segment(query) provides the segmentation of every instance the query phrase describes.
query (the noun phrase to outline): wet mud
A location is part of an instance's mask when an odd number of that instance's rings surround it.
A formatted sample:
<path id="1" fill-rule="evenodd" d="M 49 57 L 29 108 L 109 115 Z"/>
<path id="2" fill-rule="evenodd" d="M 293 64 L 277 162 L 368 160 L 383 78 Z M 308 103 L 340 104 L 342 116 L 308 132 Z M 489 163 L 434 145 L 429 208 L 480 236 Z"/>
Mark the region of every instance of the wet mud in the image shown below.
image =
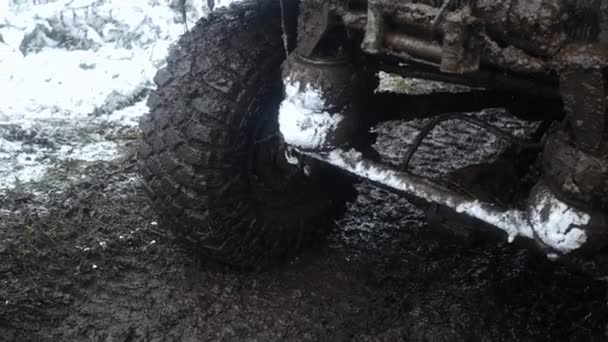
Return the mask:
<path id="1" fill-rule="evenodd" d="M 181 248 L 148 208 L 138 178 L 131 144 L 121 160 L 95 162 L 84 167 L 65 163 L 54 182 L 40 182 L 21 186 L 0 195 L 0 341 L 546 341 L 605 341 L 608 337 L 608 315 L 606 283 L 574 272 L 559 263 L 552 263 L 520 239 L 510 245 L 501 233 L 472 235 L 465 239 L 444 236 L 428 226 L 423 214 L 404 199 L 362 181 L 358 186 L 359 196 L 326 239 L 296 258 L 266 271 L 253 273 L 233 270 L 196 257 L 192 251 Z M 388 135 L 407 137 L 408 128 L 387 125 L 380 129 Z M 394 145 L 386 142 L 384 151 L 395 151 Z M 418 160 L 428 154 L 423 148 Z"/>

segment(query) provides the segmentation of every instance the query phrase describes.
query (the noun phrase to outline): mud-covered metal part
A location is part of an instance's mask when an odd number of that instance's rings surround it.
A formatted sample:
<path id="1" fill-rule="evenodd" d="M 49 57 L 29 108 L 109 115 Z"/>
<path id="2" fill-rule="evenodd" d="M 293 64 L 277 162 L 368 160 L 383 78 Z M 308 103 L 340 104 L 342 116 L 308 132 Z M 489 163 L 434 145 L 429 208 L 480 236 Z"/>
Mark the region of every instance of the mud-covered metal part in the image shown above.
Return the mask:
<path id="1" fill-rule="evenodd" d="M 443 205 L 459 213 L 470 216 L 505 231 L 511 242 L 517 236 L 533 239 L 550 255 L 558 256 L 568 254 L 583 248 L 595 231 L 591 229 L 591 225 L 606 223 L 605 215 L 599 215 L 595 218 L 585 211 L 576 208 L 558 199 L 544 183 L 540 182 L 531 193 L 526 209 L 503 208 L 493 203 L 484 202 L 441 186 L 425 178 L 406 172 L 396 170 L 386 165 L 367 159 L 358 151 L 337 149 L 326 153 L 304 152 L 305 154 L 395 191 L 415 196 L 429 202 Z"/>
<path id="2" fill-rule="evenodd" d="M 604 220 L 596 219 L 592 226 L 594 235 L 602 238 L 594 238 L 594 243 L 602 247 L 608 244 L 608 227 L 605 216 L 608 211 L 608 88 L 606 77 L 607 47 L 599 45 L 572 44 L 566 48 L 560 57 L 564 66 L 560 71 L 560 91 L 567 117 L 563 128 L 548 138 L 543 155 L 544 177 L 553 192 L 566 202 L 590 212 L 595 212 L 594 217 L 603 216 Z"/>
<path id="3" fill-rule="evenodd" d="M 377 2 L 372 0 L 368 4 L 368 8 L 365 29 L 365 35 L 362 44 L 362 49 L 368 53 L 377 54 L 382 52 L 384 45 L 385 27 L 386 29 L 385 18 L 382 8 L 378 6 Z"/>
<path id="4" fill-rule="evenodd" d="M 311 149 L 299 144 L 292 144 L 321 160 L 394 189 L 412 194 L 472 216 L 507 231 L 510 236 L 521 235 L 535 239 L 550 253 L 568 253 L 588 245 L 585 249 L 594 250 L 606 247 L 608 231 L 606 215 L 608 211 L 608 85 L 606 77 L 608 65 L 608 4 L 604 1 L 539 0 L 303 0 L 299 36 L 305 56 L 312 54 L 330 29 L 342 24 L 352 37 L 357 37 L 361 50 L 375 57 L 382 69 L 406 75 L 522 92 L 532 95 L 563 100 L 567 126 L 548 137 L 543 156 L 544 178 L 531 192 L 526 210 L 501 209 L 490 203 L 482 203 L 449 191 L 410 174 L 400 173 L 351 153 L 337 149 L 330 153 L 322 151 L 347 145 L 349 134 L 341 134 L 331 125 L 317 125 L 314 129 L 336 140 Z M 322 95 L 327 113 L 338 113 L 356 120 L 359 106 L 345 103 L 340 97 L 357 89 L 344 78 L 331 76 L 338 68 L 324 74 L 299 61 L 285 69 L 285 81 L 299 81 L 294 97 L 301 96 L 311 90 Z M 290 136 L 297 136 L 299 124 L 282 132 L 288 142 Z"/>
<path id="5" fill-rule="evenodd" d="M 362 50 L 374 55 L 390 55 L 407 62 L 415 62 L 434 66 L 443 73 L 464 74 L 488 68 L 499 69 L 533 77 L 548 73 L 556 73 L 568 65 L 573 46 L 580 46 L 586 49 L 595 49 L 608 41 L 608 5 L 603 1 L 545 0 L 455 0 L 451 1 L 435 0 L 402 1 L 384 0 L 358 0 L 344 1 L 334 0 L 329 7 L 342 18 L 343 24 L 350 29 L 363 32 Z M 606 56 L 605 47 L 600 54 Z"/>
<path id="6" fill-rule="evenodd" d="M 346 145 L 353 140 L 353 136 L 358 127 L 363 89 L 357 70 L 348 56 L 344 55 L 332 58 L 303 57 L 296 53 L 292 53 L 283 66 L 283 78 L 285 89 L 285 97 L 280 107 L 279 118 L 280 131 L 288 144 L 303 150 L 326 150 Z"/>
<path id="7" fill-rule="evenodd" d="M 361 32 L 361 50 L 371 55 L 391 58 L 401 67 L 403 63 L 429 67 L 439 74 L 477 78 L 482 77 L 490 87 L 551 97 L 558 92 L 560 72 L 570 66 L 573 61 L 608 66 L 606 48 L 601 44 L 608 41 L 608 5 L 600 1 L 532 0 L 420 0 L 416 1 L 372 0 L 308 0 L 301 3 L 304 11 L 306 6 L 320 18 L 330 17 L 332 25 L 342 25 L 350 32 Z M 313 29 L 300 30 L 299 38 L 306 50 L 319 41 L 318 34 L 323 26 L 313 23 L 326 22 L 320 19 L 309 20 Z M 533 83 L 542 82 L 542 87 L 553 89 L 540 91 L 520 80 L 525 77 Z"/>
<path id="8" fill-rule="evenodd" d="M 545 58 L 556 55 L 566 41 L 566 6 L 564 1 L 529 0 L 477 1 L 410 1 L 368 0 L 366 13 L 356 10 L 345 10 L 343 17 L 344 24 L 352 29 L 363 30 L 365 35 L 362 46 L 363 50 L 371 54 L 386 54 L 393 55 L 405 60 L 435 65 L 443 72 L 460 74 L 477 71 L 483 64 L 523 73 L 542 72 L 550 69 L 550 61 Z M 424 52 L 429 49 L 434 49 L 435 53 L 430 57 Z M 417 44 L 398 44 L 414 40 Z"/>
<path id="9" fill-rule="evenodd" d="M 396 65 L 380 62 L 378 68 L 388 72 L 405 77 L 437 81 L 456 84 L 460 84 L 474 88 L 479 88 L 491 90 L 496 89 L 522 93 L 543 98 L 550 99 L 559 100 L 560 96 L 558 87 L 552 83 L 550 79 L 542 78 L 531 79 L 517 75 L 502 73 L 495 73 L 485 70 L 480 70 L 477 72 L 459 75 L 440 73 L 430 68 L 417 65 Z M 546 113 L 552 117 L 556 115 L 559 116 L 559 113 Z"/>
<path id="10" fill-rule="evenodd" d="M 608 122 L 606 115 L 608 109 L 607 102 L 608 88 L 606 82 L 604 70 L 597 68 L 584 68 L 575 64 L 564 70 L 560 74 L 560 89 L 566 113 L 567 113 L 571 131 L 573 136 L 573 142 L 582 149 L 591 153 L 601 153 L 602 147 L 605 147 L 608 137 L 607 128 Z"/>
<path id="11" fill-rule="evenodd" d="M 311 56 L 326 32 L 327 32 L 331 25 L 329 2 L 322 2 L 314 0 L 303 0 L 300 5 L 300 14 L 298 22 L 298 36 L 296 50 L 297 54 L 304 56 Z"/>
<path id="12" fill-rule="evenodd" d="M 467 7 L 459 12 L 453 12 L 446 16 L 445 23 L 445 32 L 443 37 L 442 56 L 440 70 L 443 72 L 455 74 L 462 74 L 472 72 L 479 70 L 481 49 L 481 39 L 477 33 L 482 31 L 481 22 L 469 14 L 471 9 Z"/>
<path id="13" fill-rule="evenodd" d="M 546 143 L 543 156 L 544 174 L 549 186 L 565 200 L 578 206 L 590 209 L 601 209 L 608 212 L 608 152 L 601 153 L 596 155 L 590 153 L 578 147 L 566 131 L 561 131 L 550 137 Z"/>
<path id="14" fill-rule="evenodd" d="M 443 72 L 460 74 L 479 70 L 480 51 L 479 37 L 476 33 L 481 30 L 479 21 L 470 14 L 470 8 L 466 7 L 461 10 L 450 12 L 444 15 L 446 7 L 438 8 L 421 4 L 381 0 L 369 0 L 368 4 L 364 30 L 365 34 L 362 44 L 363 51 L 372 54 L 388 53 L 409 60 L 414 60 L 428 64 L 437 65 Z M 344 15 L 344 22 L 352 28 L 359 28 L 363 21 L 351 12 Z M 398 32 L 389 30 L 389 25 L 394 22 L 402 23 L 420 32 Z M 434 39 L 434 34 L 442 34 L 442 39 Z"/>

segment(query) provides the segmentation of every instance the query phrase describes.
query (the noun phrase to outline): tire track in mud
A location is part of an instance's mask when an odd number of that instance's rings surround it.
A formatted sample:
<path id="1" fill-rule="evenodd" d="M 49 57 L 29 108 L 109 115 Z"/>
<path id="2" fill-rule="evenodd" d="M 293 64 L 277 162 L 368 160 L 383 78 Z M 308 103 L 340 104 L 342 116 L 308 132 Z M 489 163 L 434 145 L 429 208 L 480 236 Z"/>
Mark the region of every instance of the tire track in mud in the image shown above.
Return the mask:
<path id="1" fill-rule="evenodd" d="M 573 273 L 559 264 L 555 264 L 522 243 L 508 244 L 502 236 L 483 236 L 462 240 L 442 237 L 425 225 L 421 214 L 404 199 L 363 182 L 357 186 L 361 194 L 325 242 L 280 266 L 262 273 L 247 273 L 226 269 L 199 258 L 178 246 L 166 230 L 156 224 L 155 214 L 147 209 L 131 153 L 122 160 L 96 163 L 84 169 L 72 169 L 79 177 L 66 177 L 62 186 L 53 190 L 41 184 L 32 184 L 1 196 L 0 265 L 0 304 L 0 339 L 16 341 L 40 340 L 59 341 L 88 340 L 142 341 L 233 340 L 302 340 L 405 341 L 478 340 L 504 341 L 525 340 L 606 340 L 606 284 Z"/>

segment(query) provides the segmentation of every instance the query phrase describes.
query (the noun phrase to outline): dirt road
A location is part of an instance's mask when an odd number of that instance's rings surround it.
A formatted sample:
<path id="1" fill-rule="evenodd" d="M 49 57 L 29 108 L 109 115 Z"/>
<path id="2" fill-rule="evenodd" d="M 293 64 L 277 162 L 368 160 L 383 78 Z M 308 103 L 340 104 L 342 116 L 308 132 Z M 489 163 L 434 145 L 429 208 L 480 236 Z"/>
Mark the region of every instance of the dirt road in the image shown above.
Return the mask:
<path id="1" fill-rule="evenodd" d="M 0 196 L 0 340 L 7 341 L 343 341 L 605 341 L 608 337 L 608 313 L 605 283 L 579 275 L 547 259 L 520 241 L 509 245 L 503 236 L 460 239 L 446 238 L 428 228 L 420 212 L 403 199 L 363 182 L 358 187 L 360 195 L 326 240 L 294 260 L 287 260 L 270 270 L 254 273 L 231 270 L 199 259 L 176 244 L 147 207 L 131 153 L 136 134 L 125 133 L 126 154 L 121 160 L 86 163 L 66 162 L 40 182 L 20 186 Z M 387 127 L 389 134 L 399 128 Z"/>
<path id="2" fill-rule="evenodd" d="M 606 283 L 572 272 L 559 263 L 552 263 L 521 240 L 509 245 L 501 234 L 452 238 L 429 228 L 421 212 L 404 199 L 364 182 L 358 185 L 360 195 L 324 241 L 293 260 L 285 260 L 266 272 L 244 272 L 218 266 L 179 246 L 147 206 L 135 165 L 133 150 L 139 134 L 134 121 L 146 110 L 144 103 L 150 81 L 147 72 L 157 68 L 148 58 L 162 56 L 171 41 L 184 30 L 171 13 L 139 8 L 116 1 L 70 9 L 70 16 L 63 16 L 63 4 L 47 0 L 50 10 L 17 11 L 3 30 L 5 60 L 4 85 L 23 99 L 4 94 L 0 131 L 0 341 L 434 341 L 606 341 L 608 337 L 608 313 Z M 442 130 L 450 139 L 441 140 L 441 127 L 431 135 L 430 143 L 419 150 L 423 160 L 412 165 L 415 172 L 432 173 L 442 166 L 457 166 L 469 156 L 485 157 L 499 142 L 450 123 Z M 95 52 L 68 54 L 61 46 L 42 50 L 44 41 L 28 39 L 32 52 L 26 57 L 17 52 L 25 37 L 40 37 L 41 23 L 63 23 L 65 36 L 79 38 L 82 32 L 101 32 L 101 40 L 83 40 L 92 46 L 111 47 L 106 56 Z M 404 149 L 401 140 L 411 136 L 414 127 L 388 124 L 380 129 L 381 152 L 393 159 Z M 163 44 L 150 44 L 141 30 L 160 32 Z M 97 74 L 96 93 L 81 87 L 81 79 L 88 79 Z M 64 68 L 43 68 L 38 65 L 49 58 L 65 62 Z M 74 95 L 57 107 L 56 98 L 66 93 Z M 122 51 L 135 40 L 138 54 Z M 117 27 L 106 22 L 108 17 L 125 22 Z M 516 125 L 502 122 L 514 131 L 526 132 Z M 121 8 L 119 17 L 114 16 L 111 8 Z M 106 73 L 105 67 L 122 73 Z M 155 21 L 140 13 L 149 13 Z"/>

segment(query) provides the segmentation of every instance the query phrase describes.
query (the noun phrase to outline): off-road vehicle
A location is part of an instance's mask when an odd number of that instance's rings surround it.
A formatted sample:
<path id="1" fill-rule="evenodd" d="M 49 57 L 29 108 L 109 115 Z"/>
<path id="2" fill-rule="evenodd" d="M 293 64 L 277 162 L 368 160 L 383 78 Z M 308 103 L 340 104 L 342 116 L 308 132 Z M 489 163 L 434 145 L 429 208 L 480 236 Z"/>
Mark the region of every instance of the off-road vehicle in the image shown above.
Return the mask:
<path id="1" fill-rule="evenodd" d="M 608 0 L 245 0 L 226 8 L 218 9 L 185 34 L 170 54 L 167 66 L 154 77 L 158 87 L 149 98 L 150 113 L 141 120 L 143 135 L 139 156 L 144 183 L 154 207 L 181 238 L 194 244 L 203 254 L 232 265 L 253 266 L 291 254 L 326 230 L 352 195 L 353 174 L 405 195 L 419 206 L 450 216 L 467 216 L 505 232 L 510 240 L 518 236 L 533 240 L 552 258 L 568 256 L 595 271 L 602 267 L 608 239 L 608 77 Z M 403 159 L 399 164 L 383 162 L 374 149 L 370 127 L 416 105 L 407 95 L 378 99 L 375 91 L 379 70 L 414 78 L 464 85 L 487 93 L 482 102 L 498 101 L 521 119 L 540 122 L 537 133 L 522 139 L 469 115 L 457 114 L 438 97 L 424 113 L 429 119 L 417 136 L 403 146 Z M 512 143 L 508 163 L 481 165 L 492 188 L 492 172 L 509 173 L 512 181 L 498 202 L 473 190 L 476 177 L 456 185 L 454 180 L 431 179 L 415 174 L 407 167 L 418 146 L 435 126 L 447 120 L 464 121 Z"/>

